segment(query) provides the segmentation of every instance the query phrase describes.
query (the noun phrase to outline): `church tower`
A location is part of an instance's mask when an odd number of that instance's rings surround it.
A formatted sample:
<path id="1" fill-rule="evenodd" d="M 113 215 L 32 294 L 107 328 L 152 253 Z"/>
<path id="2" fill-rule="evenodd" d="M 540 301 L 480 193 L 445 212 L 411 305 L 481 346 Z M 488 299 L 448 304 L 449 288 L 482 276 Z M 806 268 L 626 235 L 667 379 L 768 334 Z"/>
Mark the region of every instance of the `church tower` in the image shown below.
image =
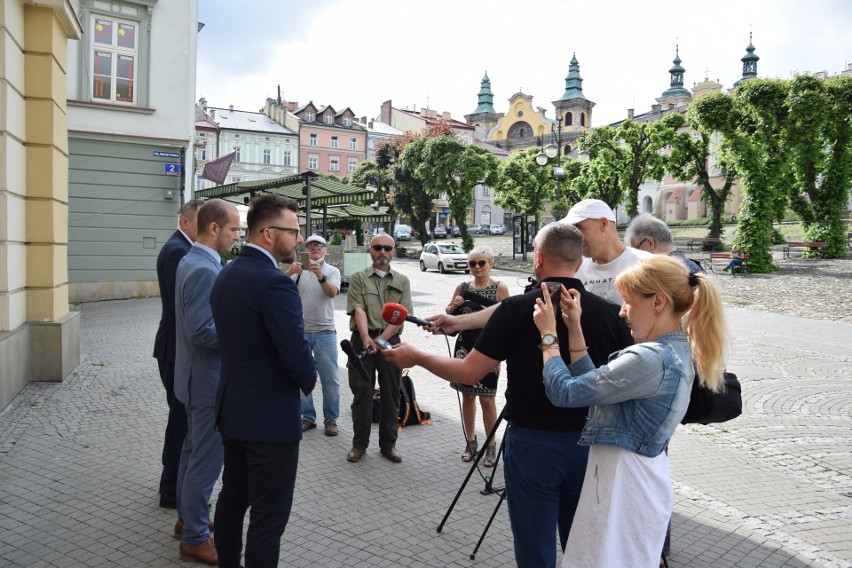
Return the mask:
<path id="1" fill-rule="evenodd" d="M 673 61 L 673 66 L 669 69 L 670 77 L 670 88 L 663 92 L 661 97 L 656 99 L 663 109 L 675 107 L 688 104 L 691 100 L 691 94 L 688 90 L 684 88 L 684 77 L 685 69 L 681 65 L 682 61 L 679 56 L 679 46 L 676 46 L 676 55 Z"/>
<path id="2" fill-rule="evenodd" d="M 493 105 L 493 100 L 494 96 L 491 90 L 491 83 L 486 71 L 484 76 L 481 81 L 481 86 L 478 96 L 478 105 L 474 112 L 465 116 L 467 124 L 475 126 L 475 139 L 480 140 L 485 140 L 489 132 L 496 124 L 501 115 L 496 112 Z"/>
<path id="3" fill-rule="evenodd" d="M 582 134 L 592 126 L 592 110 L 596 103 L 588 100 L 584 95 L 582 89 L 582 79 L 580 73 L 580 66 L 574 53 L 569 66 L 569 72 L 565 79 L 565 90 L 561 98 L 553 102 L 556 114 L 562 117 L 562 124 L 563 132 Z M 573 136 L 568 138 L 577 138 Z"/>
<path id="4" fill-rule="evenodd" d="M 733 86 L 735 88 L 746 81 L 757 77 L 757 63 L 760 58 L 754 54 L 755 48 L 752 43 L 752 34 L 750 31 L 749 44 L 746 49 L 746 55 L 741 58 L 743 65 L 743 74 L 742 78 L 735 82 Z"/>

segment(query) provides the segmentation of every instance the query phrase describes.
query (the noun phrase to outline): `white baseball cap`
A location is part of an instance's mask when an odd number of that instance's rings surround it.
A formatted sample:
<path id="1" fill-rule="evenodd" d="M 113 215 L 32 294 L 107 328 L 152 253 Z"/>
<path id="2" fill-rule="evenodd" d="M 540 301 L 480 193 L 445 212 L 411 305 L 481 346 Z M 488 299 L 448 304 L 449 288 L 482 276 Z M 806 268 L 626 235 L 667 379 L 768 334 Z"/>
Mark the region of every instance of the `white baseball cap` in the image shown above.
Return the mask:
<path id="1" fill-rule="evenodd" d="M 312 242 L 318 242 L 327 247 L 327 243 L 325 239 L 321 236 L 316 234 L 311 234 L 305 241 L 305 245 L 306 245 Z"/>
<path id="2" fill-rule="evenodd" d="M 606 219 L 615 223 L 616 218 L 612 209 L 603 201 L 596 199 L 586 199 L 576 203 L 569 211 L 565 218 L 559 222 L 575 225 L 586 219 Z"/>

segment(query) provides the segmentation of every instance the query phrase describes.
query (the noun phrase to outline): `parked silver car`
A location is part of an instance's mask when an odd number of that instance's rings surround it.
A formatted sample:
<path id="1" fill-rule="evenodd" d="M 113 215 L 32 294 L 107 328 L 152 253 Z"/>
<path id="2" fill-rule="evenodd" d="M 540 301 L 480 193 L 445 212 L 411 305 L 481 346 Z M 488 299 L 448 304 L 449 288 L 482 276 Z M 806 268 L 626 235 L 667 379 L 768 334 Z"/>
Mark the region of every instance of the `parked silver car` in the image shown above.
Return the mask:
<path id="1" fill-rule="evenodd" d="M 500 224 L 492 224 L 488 226 L 488 234 L 493 235 L 503 235 L 506 233 L 506 229 L 504 225 Z"/>
<path id="2" fill-rule="evenodd" d="M 428 269 L 437 269 L 440 273 L 444 273 L 448 271 L 464 271 L 467 275 L 470 271 L 468 263 L 468 256 L 462 248 L 454 244 L 443 244 L 427 243 L 421 254 L 419 263 L 421 271 L 425 271 Z"/>
<path id="3" fill-rule="evenodd" d="M 469 234 L 482 234 L 482 228 L 480 225 L 476 224 L 472 224 L 467 226 L 467 230 Z"/>

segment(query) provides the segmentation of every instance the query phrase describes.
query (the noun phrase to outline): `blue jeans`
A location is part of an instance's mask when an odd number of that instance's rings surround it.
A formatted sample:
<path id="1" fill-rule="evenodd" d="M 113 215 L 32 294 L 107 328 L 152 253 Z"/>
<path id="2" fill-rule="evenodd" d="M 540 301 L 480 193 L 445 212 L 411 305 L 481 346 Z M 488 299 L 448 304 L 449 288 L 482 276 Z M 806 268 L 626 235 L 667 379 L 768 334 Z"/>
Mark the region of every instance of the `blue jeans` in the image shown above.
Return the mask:
<path id="1" fill-rule="evenodd" d="M 515 555 L 518 568 L 554 568 L 556 560 L 556 551 L 554 545 L 557 526 L 562 548 L 564 549 L 579 499 L 585 473 L 588 456 L 588 447 L 578 445 L 580 431 L 551 431 L 510 426 L 506 429 L 505 442 L 504 475 L 510 522 L 513 534 Z"/>
<path id="2" fill-rule="evenodd" d="M 316 361 L 323 397 L 323 422 L 337 421 L 339 413 L 340 390 L 338 368 L 338 351 L 337 336 L 334 330 L 314 332 L 305 332 L 305 338 L 308 342 Z M 302 394 L 301 414 L 303 419 L 315 423 L 317 418 L 316 411 L 314 407 L 312 393 L 306 395 Z"/>
<path id="3" fill-rule="evenodd" d="M 212 407 L 195 406 L 189 405 L 186 409 L 188 418 L 187 425 L 187 434 L 185 438 L 178 473 L 177 509 L 179 518 L 185 522 L 181 538 L 182 542 L 191 545 L 201 544 L 209 538 L 208 522 L 210 517 L 209 504 L 212 491 L 223 465 L 223 447 L 221 437 L 216 428 L 216 409 Z"/>

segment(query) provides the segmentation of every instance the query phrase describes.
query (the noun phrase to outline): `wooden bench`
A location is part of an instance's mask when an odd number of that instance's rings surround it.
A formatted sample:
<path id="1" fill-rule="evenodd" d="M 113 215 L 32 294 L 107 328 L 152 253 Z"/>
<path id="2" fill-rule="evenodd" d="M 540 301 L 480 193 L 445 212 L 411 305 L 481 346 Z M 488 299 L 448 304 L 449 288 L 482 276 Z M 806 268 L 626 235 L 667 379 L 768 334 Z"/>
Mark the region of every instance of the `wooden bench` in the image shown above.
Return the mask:
<path id="1" fill-rule="evenodd" d="M 687 241 L 687 246 L 690 251 L 692 251 L 694 246 L 700 246 L 700 250 L 705 250 L 715 248 L 715 244 L 716 245 L 721 242 L 721 238 L 697 237 L 692 237 Z"/>
<path id="2" fill-rule="evenodd" d="M 704 261 L 704 265 L 705 271 L 712 272 L 722 272 L 724 268 L 728 265 L 732 257 L 730 252 L 715 252 L 710 254 L 709 258 Z M 743 263 L 734 268 L 731 273 L 733 277 L 737 271 L 742 272 L 748 272 L 748 254 L 743 254 Z"/>
<path id="3" fill-rule="evenodd" d="M 790 259 L 790 252 L 815 253 L 822 257 L 823 257 L 829 244 L 825 242 L 788 242 L 783 249 L 783 259 Z"/>

